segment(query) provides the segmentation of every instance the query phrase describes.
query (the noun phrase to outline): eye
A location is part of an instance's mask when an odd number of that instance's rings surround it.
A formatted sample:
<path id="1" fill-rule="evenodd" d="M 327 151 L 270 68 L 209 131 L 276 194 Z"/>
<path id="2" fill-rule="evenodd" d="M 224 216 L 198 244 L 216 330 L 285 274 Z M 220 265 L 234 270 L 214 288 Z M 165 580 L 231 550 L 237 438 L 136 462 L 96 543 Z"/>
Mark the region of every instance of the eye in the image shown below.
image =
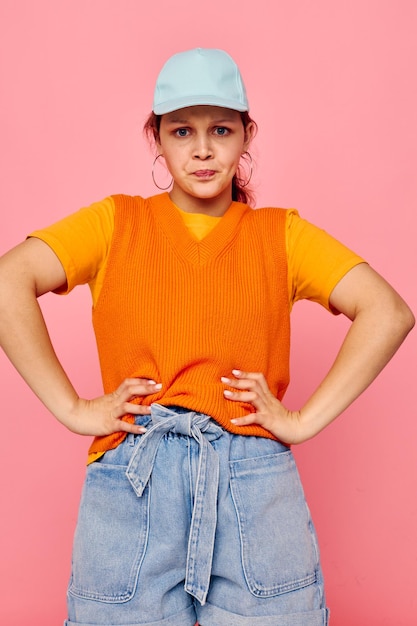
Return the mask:
<path id="1" fill-rule="evenodd" d="M 219 136 L 225 136 L 229 134 L 230 132 L 230 130 L 228 128 L 220 126 L 221 127 L 216 127 L 214 130 L 215 134 Z"/>
<path id="2" fill-rule="evenodd" d="M 179 137 L 184 137 L 188 136 L 189 132 L 187 128 L 179 128 L 175 130 L 175 135 L 177 135 Z"/>

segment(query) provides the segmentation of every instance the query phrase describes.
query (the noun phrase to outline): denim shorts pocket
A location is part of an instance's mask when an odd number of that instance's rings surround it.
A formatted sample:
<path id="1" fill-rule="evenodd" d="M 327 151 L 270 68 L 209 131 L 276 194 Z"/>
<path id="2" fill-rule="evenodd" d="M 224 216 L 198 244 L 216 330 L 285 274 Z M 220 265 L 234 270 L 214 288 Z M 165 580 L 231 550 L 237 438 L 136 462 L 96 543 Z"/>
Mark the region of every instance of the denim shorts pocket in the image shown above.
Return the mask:
<path id="1" fill-rule="evenodd" d="M 149 484 L 146 488 L 142 496 L 138 497 L 133 490 L 125 474 L 127 466 L 98 463 L 88 465 L 81 501 L 78 522 L 75 534 L 73 553 L 73 565 L 69 589 L 70 594 L 87 599 L 111 603 L 127 602 L 134 595 L 140 568 L 145 552 L 148 538 L 149 498 Z"/>
<path id="2" fill-rule="evenodd" d="M 257 597 L 269 597 L 300 589 L 316 582 L 319 565 L 318 547 L 314 530 L 295 462 L 291 451 L 230 462 L 231 482 L 232 495 L 237 515 L 240 535 L 242 562 L 245 577 L 250 592 Z"/>

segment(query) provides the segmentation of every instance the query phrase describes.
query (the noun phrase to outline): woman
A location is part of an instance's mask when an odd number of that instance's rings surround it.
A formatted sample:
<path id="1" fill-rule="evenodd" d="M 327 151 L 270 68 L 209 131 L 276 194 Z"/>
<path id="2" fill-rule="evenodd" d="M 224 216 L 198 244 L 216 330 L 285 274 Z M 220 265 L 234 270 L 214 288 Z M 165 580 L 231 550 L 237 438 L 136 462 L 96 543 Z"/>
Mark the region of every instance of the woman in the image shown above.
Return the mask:
<path id="1" fill-rule="evenodd" d="M 154 167 L 163 158 L 172 177 L 170 192 L 147 198 L 113 195 L 33 235 L 0 259 L 1 310 L 0 335 L 4 351 L 47 408 L 72 432 L 93 436 L 75 540 L 72 573 L 68 593 L 68 626 L 109 625 L 193 625 L 197 618 L 201 626 L 315 626 L 329 623 L 316 538 L 290 448 L 317 435 L 362 393 L 393 355 L 415 322 L 412 313 L 399 295 L 357 255 L 291 211 L 270 208 L 253 210 L 238 167 L 242 157 L 250 164 L 249 148 L 257 126 L 250 117 L 244 85 L 235 62 L 224 51 L 197 49 L 175 55 L 164 65 L 156 84 L 153 109 L 144 129 L 154 139 L 158 154 Z M 93 295 L 93 317 L 106 395 L 90 400 L 80 398 L 57 360 L 36 298 L 48 291 L 67 293 L 76 285 L 88 282 Z M 334 363 L 317 389 L 298 411 L 288 411 L 282 401 L 289 379 L 289 315 L 293 301 L 308 298 L 353 321 Z"/>

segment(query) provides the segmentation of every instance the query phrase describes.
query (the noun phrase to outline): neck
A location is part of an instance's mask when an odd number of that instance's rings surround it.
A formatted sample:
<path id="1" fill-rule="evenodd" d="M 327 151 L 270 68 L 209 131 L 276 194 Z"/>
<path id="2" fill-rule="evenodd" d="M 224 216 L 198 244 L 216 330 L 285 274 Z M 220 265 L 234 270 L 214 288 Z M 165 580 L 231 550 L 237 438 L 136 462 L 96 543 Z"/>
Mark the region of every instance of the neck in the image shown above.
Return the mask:
<path id="1" fill-rule="evenodd" d="M 169 195 L 172 202 L 178 206 L 182 210 L 189 213 L 200 213 L 216 217 L 220 217 L 224 215 L 232 202 L 231 188 L 227 189 L 218 196 L 211 198 L 203 198 L 191 196 L 185 193 L 174 184 L 174 186 Z"/>

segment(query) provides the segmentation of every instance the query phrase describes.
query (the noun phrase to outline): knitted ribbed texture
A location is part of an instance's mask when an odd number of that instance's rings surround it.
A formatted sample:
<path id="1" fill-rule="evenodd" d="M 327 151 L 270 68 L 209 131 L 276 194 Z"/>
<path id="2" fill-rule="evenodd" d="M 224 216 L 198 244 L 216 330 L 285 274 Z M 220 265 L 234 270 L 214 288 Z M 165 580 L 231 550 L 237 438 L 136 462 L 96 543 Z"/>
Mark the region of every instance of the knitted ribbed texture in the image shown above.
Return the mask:
<path id="1" fill-rule="evenodd" d="M 166 193 L 150 198 L 115 196 L 115 229 L 104 284 L 93 317 L 105 392 L 113 392 L 127 376 L 153 379 L 163 385 L 161 392 L 134 400 L 146 405 L 156 402 L 169 406 L 177 405 L 210 415 L 227 430 L 235 433 L 275 438 L 260 426 L 235 427 L 229 420 L 253 411 L 252 405 L 225 400 L 223 393 L 225 386 L 219 379 L 230 374 L 232 369 L 265 373 L 271 392 L 281 399 L 289 383 L 289 353 L 290 335 L 285 236 L 285 209 L 252 209 L 242 203 L 233 203 L 214 229 L 200 242 L 188 232 L 177 209 Z M 95 439 L 89 451 L 95 453 L 114 448 L 124 437 L 123 432 Z"/>

